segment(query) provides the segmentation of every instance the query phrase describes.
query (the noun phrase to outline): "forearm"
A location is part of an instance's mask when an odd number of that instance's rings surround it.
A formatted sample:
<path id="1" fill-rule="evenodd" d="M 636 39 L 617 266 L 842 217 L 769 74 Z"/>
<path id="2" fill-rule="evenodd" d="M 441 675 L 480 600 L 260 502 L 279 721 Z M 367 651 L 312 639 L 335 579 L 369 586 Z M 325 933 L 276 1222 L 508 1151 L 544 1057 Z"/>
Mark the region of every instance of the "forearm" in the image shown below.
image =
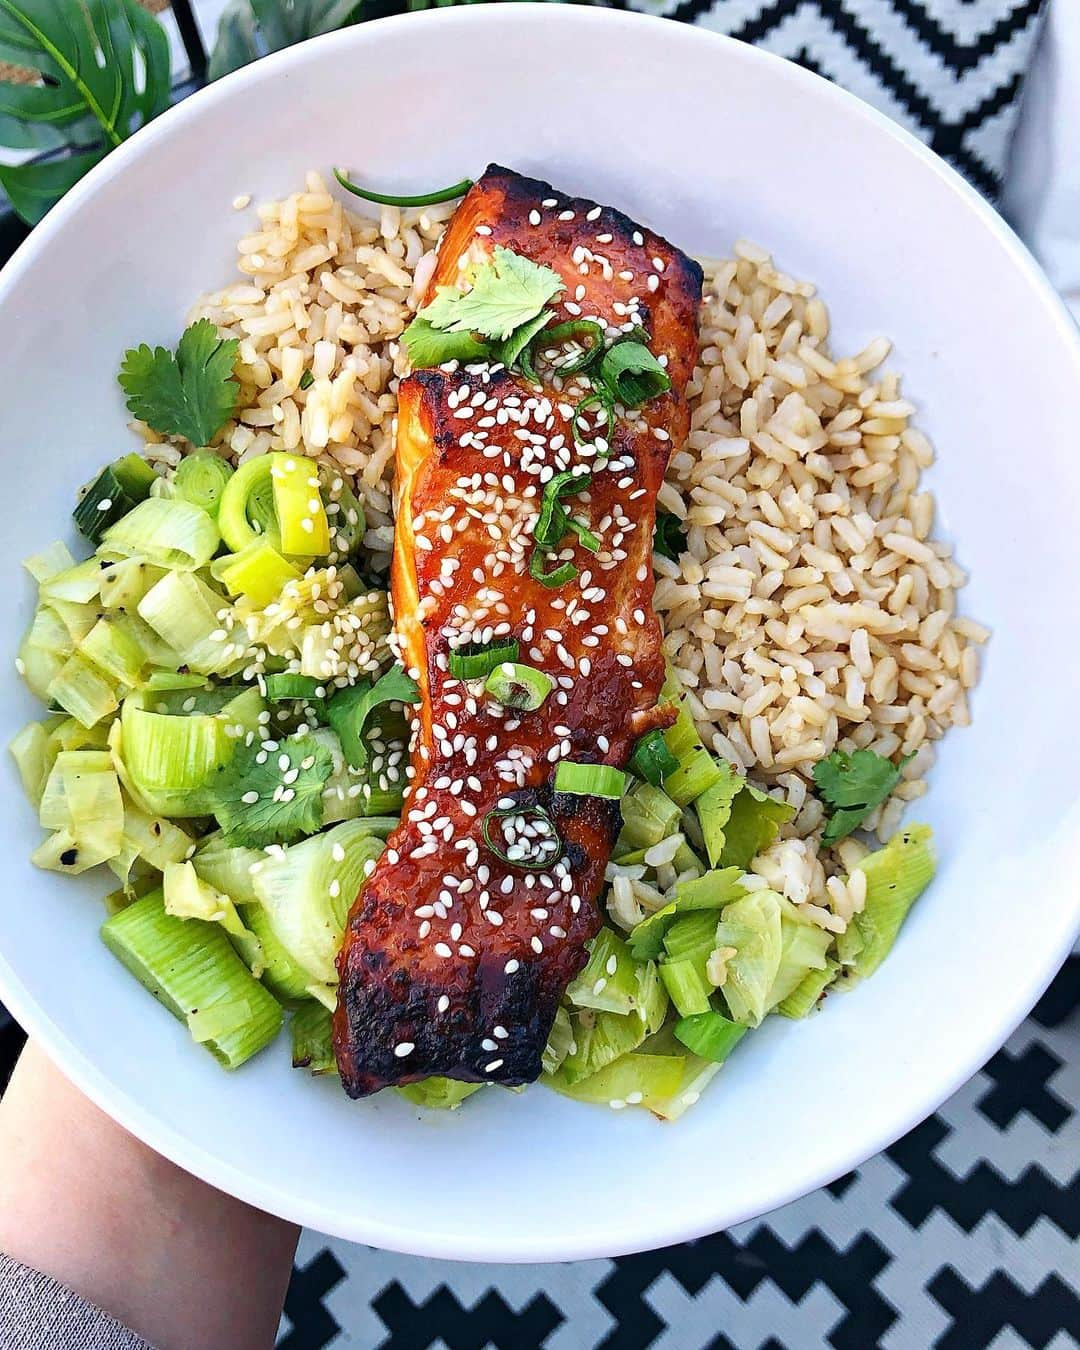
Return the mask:
<path id="1" fill-rule="evenodd" d="M 120 1128 L 71 1086 L 35 1046 L 29 1045 L 0 1104 L 0 1250 L 70 1286 L 164 1350 L 201 1350 L 218 1345 L 243 1350 L 264 1350 L 273 1343 L 299 1230 L 220 1193 L 163 1159 Z"/>

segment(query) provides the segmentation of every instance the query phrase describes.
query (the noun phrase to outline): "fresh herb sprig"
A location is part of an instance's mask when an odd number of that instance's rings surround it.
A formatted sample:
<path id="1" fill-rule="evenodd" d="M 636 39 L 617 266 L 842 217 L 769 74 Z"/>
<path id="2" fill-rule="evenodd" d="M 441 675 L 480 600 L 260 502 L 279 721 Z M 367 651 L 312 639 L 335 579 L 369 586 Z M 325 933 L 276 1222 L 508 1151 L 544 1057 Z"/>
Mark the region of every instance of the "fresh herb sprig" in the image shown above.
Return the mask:
<path id="1" fill-rule="evenodd" d="M 162 347 L 142 346 L 126 351 L 118 380 L 127 397 L 126 404 L 133 415 L 161 434 L 182 436 L 196 447 L 206 446 L 235 410 L 240 387 L 233 374 L 238 344 L 237 339 L 223 339 L 212 321 L 203 319 L 189 326 L 181 336 L 175 354 Z"/>
<path id="2" fill-rule="evenodd" d="M 888 798 L 899 782 L 902 769 L 911 757 L 906 757 L 896 764 L 868 749 L 858 749 L 850 754 L 837 749 L 814 766 L 813 775 L 818 794 L 825 804 L 828 819 L 821 841 L 827 846 L 838 842 L 857 829 L 870 814 Z"/>
<path id="3" fill-rule="evenodd" d="M 291 843 L 320 829 L 324 815 L 323 789 L 332 771 L 332 757 L 327 747 L 311 735 L 281 742 L 279 751 L 266 755 L 257 740 L 251 747 L 239 746 L 215 791 L 214 813 L 229 844 L 258 849 L 274 843 Z"/>

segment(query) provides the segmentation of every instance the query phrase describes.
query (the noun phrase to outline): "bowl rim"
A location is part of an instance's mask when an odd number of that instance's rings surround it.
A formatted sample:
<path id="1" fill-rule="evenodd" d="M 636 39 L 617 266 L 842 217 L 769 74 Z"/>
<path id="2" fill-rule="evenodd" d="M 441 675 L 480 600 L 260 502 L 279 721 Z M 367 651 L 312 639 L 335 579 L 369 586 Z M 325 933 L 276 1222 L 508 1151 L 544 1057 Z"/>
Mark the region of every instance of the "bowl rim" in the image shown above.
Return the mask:
<path id="1" fill-rule="evenodd" d="M 385 17 L 309 40 L 263 58 L 202 89 L 173 106 L 110 153 L 48 213 L 0 271 L 0 312 L 15 283 L 89 198 L 191 117 L 205 114 L 243 88 L 319 59 L 333 44 L 362 46 L 373 38 L 408 23 L 413 33 L 423 21 L 425 37 L 456 28 L 487 30 L 561 24 L 570 29 L 599 25 L 615 30 L 652 26 L 657 41 L 714 45 L 717 52 L 811 89 L 840 106 L 846 116 L 871 123 L 899 144 L 967 205 L 992 233 L 1040 300 L 1062 343 L 1071 350 L 1080 377 L 1080 329 L 1034 257 L 1004 219 L 961 175 L 905 128 L 846 90 L 785 58 L 722 34 L 657 15 L 531 2 L 505 6 L 449 8 Z M 390 1217 L 332 1210 L 268 1179 L 247 1174 L 199 1144 L 191 1143 L 99 1068 L 32 997 L 16 971 L 0 951 L 0 993 L 12 1014 L 81 1091 L 130 1133 L 180 1167 L 247 1203 L 319 1231 L 397 1252 L 440 1259 L 497 1262 L 557 1262 L 627 1254 L 687 1241 L 718 1230 L 706 1204 L 692 1215 L 621 1214 L 618 1235 L 602 1245 L 592 1236 L 524 1234 L 513 1250 L 492 1248 L 481 1232 L 465 1230 L 453 1238 L 431 1237 Z M 829 1183 L 883 1150 L 927 1117 L 979 1070 L 1030 1011 L 1068 955 L 1080 933 L 1080 891 L 1073 934 L 1022 981 L 952 1068 L 939 1072 L 890 1124 L 846 1151 L 847 1163 L 807 1165 L 797 1179 L 764 1185 L 758 1203 L 721 1218 L 725 1228 L 759 1217 Z"/>

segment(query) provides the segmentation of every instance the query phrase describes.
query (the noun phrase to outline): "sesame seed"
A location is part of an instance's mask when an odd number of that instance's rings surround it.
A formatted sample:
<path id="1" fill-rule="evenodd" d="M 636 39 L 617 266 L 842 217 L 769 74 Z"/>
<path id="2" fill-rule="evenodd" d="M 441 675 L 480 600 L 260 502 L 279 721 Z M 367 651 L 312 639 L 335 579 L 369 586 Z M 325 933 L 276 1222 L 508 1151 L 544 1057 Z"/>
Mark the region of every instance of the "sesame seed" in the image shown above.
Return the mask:
<path id="1" fill-rule="evenodd" d="M 508 975 L 515 973 L 520 969 L 520 962 L 515 959 L 511 959 L 504 965 L 504 973 Z"/>
<path id="2" fill-rule="evenodd" d="M 443 942 L 435 943 L 434 951 L 436 955 L 443 958 L 448 958 L 452 956 L 452 950 L 449 945 Z"/>
<path id="3" fill-rule="evenodd" d="M 504 1060 L 500 1058 L 492 1061 L 485 1066 L 485 1073 L 491 1073 L 502 1067 Z"/>
<path id="4" fill-rule="evenodd" d="M 411 1054 L 415 1047 L 413 1042 L 403 1041 L 396 1045 L 394 1051 L 395 1056 L 399 1058 L 403 1058 Z"/>
<path id="5" fill-rule="evenodd" d="M 259 798 L 259 792 L 252 790 L 242 794 L 241 801 L 245 804 L 252 805 L 258 802 Z"/>

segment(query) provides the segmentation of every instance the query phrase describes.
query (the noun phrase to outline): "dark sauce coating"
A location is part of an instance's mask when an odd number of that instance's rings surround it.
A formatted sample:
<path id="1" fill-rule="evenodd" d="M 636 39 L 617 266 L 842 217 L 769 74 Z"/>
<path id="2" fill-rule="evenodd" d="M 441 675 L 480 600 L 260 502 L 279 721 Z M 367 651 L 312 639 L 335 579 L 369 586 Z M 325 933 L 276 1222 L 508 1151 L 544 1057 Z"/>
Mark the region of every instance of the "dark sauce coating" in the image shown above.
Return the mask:
<path id="1" fill-rule="evenodd" d="M 669 717 L 655 705 L 665 673 L 659 624 L 652 609 L 651 547 L 656 497 L 671 448 L 687 435 L 685 387 L 694 365 L 701 270 L 671 245 L 611 209 L 558 193 L 548 185 L 493 166 L 468 194 L 447 229 L 432 286 L 453 284 L 465 262 L 499 244 L 559 271 L 567 287 L 552 305 L 556 321 L 596 314 L 614 327 L 645 326 L 653 352 L 665 355 L 673 389 L 616 427 L 609 460 L 567 505 L 603 539 L 596 557 L 567 537 L 564 551 L 580 570 L 574 581 L 548 589 L 527 573 L 545 466 L 557 471 L 578 460 L 569 421 L 576 392 L 536 387 L 487 366 L 418 372 L 401 384 L 397 454 L 398 505 L 392 589 L 403 660 L 419 677 L 422 694 L 414 725 L 411 790 L 401 822 L 353 907 L 339 959 L 340 989 L 334 1024 L 335 1049 L 345 1089 L 355 1097 L 431 1075 L 511 1085 L 534 1081 L 562 992 L 586 960 L 585 945 L 601 924 L 597 900 L 619 823 L 616 803 L 552 790 L 559 760 L 625 766 L 636 737 Z M 486 634 L 515 636 L 521 661 L 546 672 L 558 686 L 536 712 L 503 711 L 448 672 L 450 646 Z M 522 821 L 546 812 L 561 841 L 561 856 L 531 869 L 502 860 L 481 838 L 484 818 L 512 802 Z"/>

